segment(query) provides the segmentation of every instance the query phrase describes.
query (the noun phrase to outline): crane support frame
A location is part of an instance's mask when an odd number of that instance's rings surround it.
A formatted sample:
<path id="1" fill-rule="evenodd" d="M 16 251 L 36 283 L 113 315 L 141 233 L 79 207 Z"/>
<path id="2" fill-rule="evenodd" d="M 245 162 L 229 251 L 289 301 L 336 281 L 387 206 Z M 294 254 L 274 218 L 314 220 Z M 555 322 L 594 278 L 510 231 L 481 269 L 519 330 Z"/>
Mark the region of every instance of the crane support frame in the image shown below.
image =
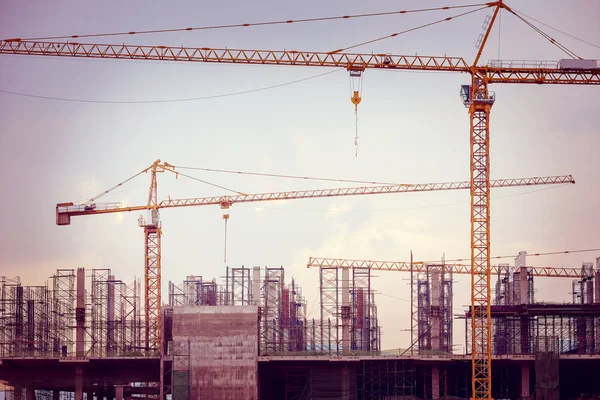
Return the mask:
<path id="1" fill-rule="evenodd" d="M 145 326 L 146 351 L 154 352 L 158 352 L 160 348 L 161 338 L 161 292 L 161 238 L 162 232 L 159 227 L 150 225 L 144 227 L 145 241 Z"/>

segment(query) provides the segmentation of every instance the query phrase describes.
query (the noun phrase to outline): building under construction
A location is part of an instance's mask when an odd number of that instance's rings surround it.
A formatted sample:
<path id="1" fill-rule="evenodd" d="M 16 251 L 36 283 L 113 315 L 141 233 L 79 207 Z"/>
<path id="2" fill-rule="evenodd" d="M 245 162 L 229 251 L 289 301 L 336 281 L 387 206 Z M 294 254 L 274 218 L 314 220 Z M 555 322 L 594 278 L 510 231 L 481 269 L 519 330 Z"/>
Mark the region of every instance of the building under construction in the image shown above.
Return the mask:
<path id="1" fill-rule="evenodd" d="M 467 398 L 471 397 L 470 308 L 461 315 L 452 315 L 453 275 L 457 268 L 444 264 L 428 264 L 410 271 L 411 305 L 411 347 L 384 352 L 381 347 L 381 329 L 370 267 L 326 266 L 319 267 L 319 310 L 311 316 L 299 283 L 287 277 L 283 267 L 228 267 L 220 280 L 193 275 L 180 282 L 168 282 L 168 296 L 160 315 L 160 349 L 151 348 L 146 330 L 140 281 L 124 283 L 109 269 L 58 270 L 45 286 L 26 286 L 17 278 L 2 278 L 0 312 L 0 379 L 6 383 L 5 399 L 134 399 L 138 398 L 183 399 L 408 399 Z M 600 383 L 591 376 L 600 362 L 600 257 L 595 265 L 585 262 L 572 284 L 573 301 L 567 305 L 535 302 L 534 272 L 526 266 L 523 252 L 513 265 L 496 265 L 495 303 L 492 307 L 493 390 L 495 399 L 569 399 L 592 398 L 600 393 Z M 466 354 L 453 352 L 453 323 L 466 323 Z"/>

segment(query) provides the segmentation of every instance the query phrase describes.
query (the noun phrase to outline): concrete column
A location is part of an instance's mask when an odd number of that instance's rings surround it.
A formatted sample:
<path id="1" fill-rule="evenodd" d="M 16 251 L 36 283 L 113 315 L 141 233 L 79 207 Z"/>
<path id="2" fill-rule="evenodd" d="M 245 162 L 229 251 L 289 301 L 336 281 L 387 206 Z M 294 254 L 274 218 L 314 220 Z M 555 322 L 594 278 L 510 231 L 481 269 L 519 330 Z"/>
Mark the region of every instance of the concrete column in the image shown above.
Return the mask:
<path id="1" fill-rule="evenodd" d="M 529 396 L 530 394 L 530 370 L 529 365 L 526 361 L 522 364 L 521 371 L 521 397 L 525 398 Z"/>
<path id="2" fill-rule="evenodd" d="M 166 360 L 168 356 L 164 355 L 161 357 L 160 364 L 160 375 L 159 398 L 160 400 L 164 400 L 165 398 L 164 388 L 165 386 L 164 378 L 165 378 L 164 366 L 165 360 Z M 121 385 L 121 390 L 123 389 Z"/>
<path id="3" fill-rule="evenodd" d="M 26 391 L 26 400 L 35 400 L 35 390 L 32 384 L 31 384 L 27 386 Z"/>
<path id="4" fill-rule="evenodd" d="M 527 252 L 525 251 L 520 251 L 518 254 L 518 255 L 515 260 L 515 269 L 517 269 L 521 267 L 525 267 L 527 266 L 526 262 L 526 258 Z"/>
<path id="5" fill-rule="evenodd" d="M 431 372 L 432 378 L 432 399 L 439 399 L 440 397 L 440 377 L 439 366 L 435 365 L 432 368 Z"/>
<path id="6" fill-rule="evenodd" d="M 350 288 L 349 290 L 350 273 L 349 268 L 342 268 L 342 307 L 341 311 L 342 319 L 342 350 L 347 352 L 350 348 Z"/>
<path id="7" fill-rule="evenodd" d="M 107 346 L 107 352 L 108 356 L 114 356 L 114 352 L 115 321 L 115 288 L 114 275 L 109 275 L 108 279 L 107 308 L 107 336 L 106 340 Z"/>
<path id="8" fill-rule="evenodd" d="M 252 304 L 257 306 L 261 306 L 260 301 L 260 284 L 261 286 L 260 277 L 260 267 L 253 267 L 252 286 Z"/>
<path id="9" fill-rule="evenodd" d="M 348 365 L 344 365 L 341 372 L 342 376 L 342 393 L 340 398 L 343 400 L 347 400 L 351 398 L 350 395 L 350 373 Z"/>
<path id="10" fill-rule="evenodd" d="M 93 400 L 93 390 L 88 390 L 86 393 L 86 399 L 89 400 Z M 57 399 L 59 398 L 55 399 L 55 400 L 59 400 Z"/>
<path id="11" fill-rule="evenodd" d="M 520 272 L 518 276 L 519 281 L 514 284 L 518 285 L 517 290 L 519 294 L 519 304 L 528 304 L 528 278 L 526 260 L 527 251 L 521 251 L 515 260 L 515 270 Z"/>
<path id="12" fill-rule="evenodd" d="M 118 385 L 120 386 L 115 386 L 115 391 L 116 395 L 115 396 L 116 400 L 124 400 L 123 393 L 123 386 L 122 386 Z"/>
<path id="13" fill-rule="evenodd" d="M 600 257 L 596 258 L 596 263 L 594 279 L 594 293 L 595 291 L 594 302 L 596 303 L 600 303 Z"/>
<path id="14" fill-rule="evenodd" d="M 188 282 L 185 289 L 187 293 L 187 296 L 191 304 L 197 304 L 196 300 L 197 300 L 196 280 L 196 276 L 192 275 L 190 275 L 185 278 Z"/>
<path id="15" fill-rule="evenodd" d="M 85 270 L 82 268 L 78 268 L 76 278 L 76 357 L 83 357 L 85 353 L 84 348 L 85 322 Z"/>
<path id="16" fill-rule="evenodd" d="M 594 303 L 600 303 L 600 257 L 596 257 L 596 262 L 594 280 Z M 595 347 L 597 352 L 600 351 L 600 332 L 596 332 L 595 337 Z"/>
<path id="17" fill-rule="evenodd" d="M 75 380 L 75 400 L 83 400 L 83 372 L 82 367 L 76 367 Z"/>
<path id="18" fill-rule="evenodd" d="M 14 400 L 22 400 L 22 386 L 20 385 L 14 385 Z"/>
<path id="19" fill-rule="evenodd" d="M 441 275 L 440 271 L 434 271 L 431 276 L 430 284 L 431 286 L 431 300 L 430 304 L 431 308 L 430 318 L 431 320 L 431 346 L 432 350 L 440 350 L 440 320 L 441 314 L 440 293 L 441 295 L 440 287 Z"/>
<path id="20" fill-rule="evenodd" d="M 522 304 L 529 304 L 529 293 L 528 274 L 527 267 L 523 266 L 519 268 L 519 281 L 520 303 Z"/>

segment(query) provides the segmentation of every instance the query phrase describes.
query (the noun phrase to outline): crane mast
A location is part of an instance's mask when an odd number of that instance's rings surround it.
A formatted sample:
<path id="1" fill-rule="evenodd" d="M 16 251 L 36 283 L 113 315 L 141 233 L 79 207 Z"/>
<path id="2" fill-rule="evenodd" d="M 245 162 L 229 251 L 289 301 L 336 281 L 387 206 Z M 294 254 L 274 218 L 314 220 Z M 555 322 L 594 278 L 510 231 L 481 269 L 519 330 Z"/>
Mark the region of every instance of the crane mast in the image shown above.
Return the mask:
<path id="1" fill-rule="evenodd" d="M 496 97 L 488 91 L 487 74 L 480 74 L 476 67 L 484 47 L 488 39 L 495 20 L 502 6 L 502 0 L 499 0 L 472 67 L 471 100 L 469 105 L 470 123 L 470 161 L 471 237 L 471 322 L 472 399 L 492 399 L 492 354 L 491 331 L 490 228 L 490 164 L 489 141 L 490 131 L 489 124 L 490 112 Z"/>
<path id="2" fill-rule="evenodd" d="M 151 174 L 151 181 L 149 191 L 147 207 L 150 213 L 150 219 L 147 221 L 142 215 L 139 219 L 137 224 L 144 229 L 145 245 L 144 270 L 145 300 L 145 335 L 146 345 L 149 350 L 157 351 L 161 342 L 161 275 L 161 240 L 162 230 L 160 218 L 157 188 L 157 172 L 162 172 L 171 167 L 167 164 L 161 164 L 160 160 L 156 160 L 150 168 Z"/>

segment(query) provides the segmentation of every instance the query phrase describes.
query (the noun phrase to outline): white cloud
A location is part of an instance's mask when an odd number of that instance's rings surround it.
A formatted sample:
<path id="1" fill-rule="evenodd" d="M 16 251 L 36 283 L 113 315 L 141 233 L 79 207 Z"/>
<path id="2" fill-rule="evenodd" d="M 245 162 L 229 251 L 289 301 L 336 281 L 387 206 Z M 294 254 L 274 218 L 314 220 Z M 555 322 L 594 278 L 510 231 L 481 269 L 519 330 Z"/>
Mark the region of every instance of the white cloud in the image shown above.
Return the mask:
<path id="1" fill-rule="evenodd" d="M 335 203 L 330 205 L 328 211 L 327 215 L 327 219 L 334 219 L 339 217 L 348 213 L 352 208 L 348 203 Z"/>
<path id="2" fill-rule="evenodd" d="M 84 177 L 81 181 L 78 186 L 78 192 L 82 199 L 89 199 L 99 194 L 101 190 L 99 184 L 98 180 L 92 176 L 87 176 L 89 177 Z"/>

